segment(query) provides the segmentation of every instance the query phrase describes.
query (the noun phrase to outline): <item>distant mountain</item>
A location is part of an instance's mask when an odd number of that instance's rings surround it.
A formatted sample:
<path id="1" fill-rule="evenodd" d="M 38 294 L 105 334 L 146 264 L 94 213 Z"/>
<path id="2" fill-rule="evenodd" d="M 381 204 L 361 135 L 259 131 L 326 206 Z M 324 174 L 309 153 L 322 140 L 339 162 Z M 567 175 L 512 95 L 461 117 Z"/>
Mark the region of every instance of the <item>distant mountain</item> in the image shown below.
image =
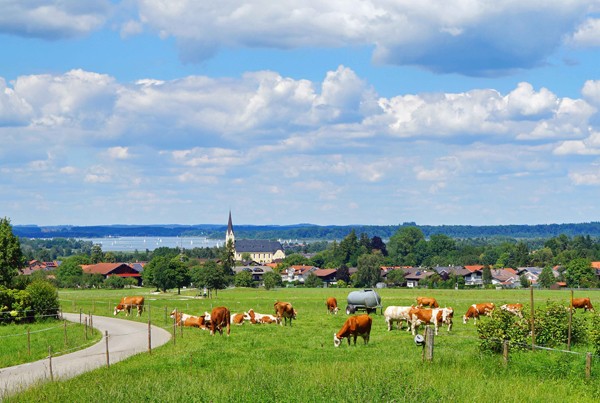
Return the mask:
<path id="1" fill-rule="evenodd" d="M 588 236 L 596 238 L 600 237 L 600 222 L 538 225 L 505 225 L 491 226 L 445 225 L 436 226 L 415 224 L 411 222 L 398 225 L 383 226 L 363 225 L 333 226 L 321 226 L 309 224 L 281 225 L 238 225 L 234 226 L 236 237 L 247 239 L 312 239 L 326 240 L 343 239 L 353 228 L 358 236 L 365 232 L 369 237 L 378 236 L 386 240 L 404 226 L 418 226 L 426 237 L 436 234 L 444 234 L 453 238 L 479 238 L 506 237 L 522 239 L 549 238 L 563 234 L 572 237 L 578 235 Z M 94 226 L 73 226 L 67 225 L 57 226 L 15 225 L 12 230 L 16 236 L 28 238 L 89 238 L 127 236 L 203 236 L 216 239 L 224 238 L 226 225 L 203 224 L 191 225 L 171 224 L 173 225 L 116 225 Z"/>

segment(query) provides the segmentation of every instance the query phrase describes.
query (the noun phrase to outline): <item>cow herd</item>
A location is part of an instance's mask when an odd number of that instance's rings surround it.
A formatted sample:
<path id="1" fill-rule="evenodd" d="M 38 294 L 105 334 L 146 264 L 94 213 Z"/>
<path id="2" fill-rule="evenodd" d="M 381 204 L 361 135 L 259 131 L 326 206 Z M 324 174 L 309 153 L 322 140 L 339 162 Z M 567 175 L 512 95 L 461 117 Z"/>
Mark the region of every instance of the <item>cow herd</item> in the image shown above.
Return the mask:
<path id="1" fill-rule="evenodd" d="M 269 324 L 292 325 L 292 320 L 296 318 L 297 312 L 289 302 L 275 301 L 274 306 L 274 314 L 262 314 L 250 309 L 242 313 L 231 314 L 230 310 L 225 307 L 217 307 L 199 316 L 190 315 L 175 310 L 171 312 L 171 317 L 178 326 L 194 327 L 210 331 L 211 336 L 218 332 L 222 335 L 225 328 L 229 336 L 231 324 L 240 325 L 246 322 L 253 324 Z M 406 330 L 415 335 L 421 325 L 433 325 L 436 336 L 440 326 L 447 325 L 447 332 L 451 331 L 453 323 L 454 311 L 451 307 L 440 308 L 436 299 L 431 297 L 417 297 L 416 305 L 406 306 L 388 306 L 384 312 L 384 316 L 388 331 L 392 330 L 394 322 L 400 331 L 406 322 Z M 365 343 L 368 344 L 373 319 L 367 314 L 350 316 L 345 322 L 340 331 L 334 334 L 334 346 L 339 347 L 343 338 L 347 338 L 349 346 L 352 337 L 355 345 L 358 336 L 362 337 Z M 475 324 L 480 316 L 489 316 L 496 308 L 495 304 L 491 302 L 471 304 L 462 318 L 465 325 L 471 317 Z M 139 296 L 123 297 L 115 308 L 114 315 L 122 311 L 126 312 L 126 317 L 130 314 L 133 307 L 137 308 L 137 316 L 141 316 L 144 309 L 144 297 Z M 589 298 L 571 299 L 571 308 L 595 311 Z M 519 303 L 501 305 L 500 309 L 522 318 L 523 305 Z M 327 313 L 336 315 L 339 310 L 335 297 L 328 297 L 326 301 Z"/>

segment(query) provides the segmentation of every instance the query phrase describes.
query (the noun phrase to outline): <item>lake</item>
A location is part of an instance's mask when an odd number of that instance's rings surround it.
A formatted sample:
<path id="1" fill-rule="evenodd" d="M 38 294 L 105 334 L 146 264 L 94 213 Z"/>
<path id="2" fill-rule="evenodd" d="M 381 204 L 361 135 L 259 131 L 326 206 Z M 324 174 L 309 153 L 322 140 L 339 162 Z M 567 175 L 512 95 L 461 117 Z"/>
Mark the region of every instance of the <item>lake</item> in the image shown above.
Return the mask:
<path id="1" fill-rule="evenodd" d="M 101 245 L 104 252 L 109 251 L 135 251 L 136 249 L 141 252 L 147 249 L 151 251 L 160 247 L 167 247 L 171 248 L 180 247 L 190 249 L 198 247 L 202 248 L 206 247 L 223 246 L 224 239 L 219 240 L 211 239 L 204 237 L 107 237 L 105 238 L 80 238 L 81 240 L 88 241 Z"/>

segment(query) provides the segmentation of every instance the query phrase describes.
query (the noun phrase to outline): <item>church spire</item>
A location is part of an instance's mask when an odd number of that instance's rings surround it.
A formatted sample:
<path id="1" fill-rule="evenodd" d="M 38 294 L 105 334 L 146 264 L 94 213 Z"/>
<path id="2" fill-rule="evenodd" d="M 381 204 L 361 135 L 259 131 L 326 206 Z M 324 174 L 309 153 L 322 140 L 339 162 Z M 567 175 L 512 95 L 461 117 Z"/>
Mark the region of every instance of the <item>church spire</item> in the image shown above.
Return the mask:
<path id="1" fill-rule="evenodd" d="M 234 234 L 232 222 L 231 211 L 229 211 L 228 227 L 227 230 L 226 234 L 225 245 L 227 245 L 230 239 L 235 243 L 235 239 Z"/>

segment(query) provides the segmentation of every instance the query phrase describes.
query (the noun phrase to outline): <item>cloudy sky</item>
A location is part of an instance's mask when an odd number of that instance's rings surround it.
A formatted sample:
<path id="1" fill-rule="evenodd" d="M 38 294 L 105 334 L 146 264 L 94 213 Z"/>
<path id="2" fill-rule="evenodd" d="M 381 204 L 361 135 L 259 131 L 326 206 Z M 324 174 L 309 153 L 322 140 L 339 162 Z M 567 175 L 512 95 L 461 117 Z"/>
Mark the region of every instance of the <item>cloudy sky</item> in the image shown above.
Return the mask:
<path id="1" fill-rule="evenodd" d="M 420 224 L 534 224 L 600 221 L 600 0 L 568 0 L 424 1 L 388 0 L 202 0 L 0 0 L 0 216 L 10 218 L 13 225 L 165 224 L 225 223 L 230 209 L 236 224 L 359 224 L 392 225 L 410 220 Z"/>

